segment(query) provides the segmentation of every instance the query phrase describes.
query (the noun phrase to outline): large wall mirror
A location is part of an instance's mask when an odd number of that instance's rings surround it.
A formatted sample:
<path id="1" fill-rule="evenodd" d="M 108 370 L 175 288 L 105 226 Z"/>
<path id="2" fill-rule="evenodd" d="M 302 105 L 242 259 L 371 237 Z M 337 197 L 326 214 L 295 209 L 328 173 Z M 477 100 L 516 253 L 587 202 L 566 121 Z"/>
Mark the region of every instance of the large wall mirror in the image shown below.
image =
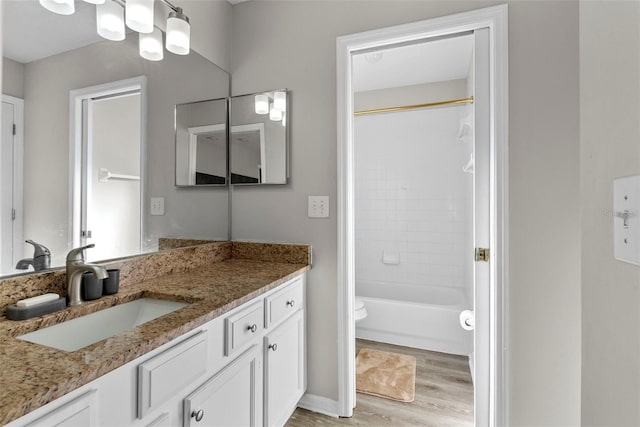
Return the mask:
<path id="1" fill-rule="evenodd" d="M 124 41 L 106 41 L 95 34 L 95 5 L 76 0 L 76 13 L 68 16 L 54 14 L 42 8 L 37 0 L 1 1 L 2 10 L 3 73 L 2 78 L 3 107 L 2 138 L 18 144 L 8 152 L 2 151 L 3 171 L 19 171 L 2 177 L 0 274 L 4 275 L 33 270 L 15 270 L 17 261 L 33 257 L 34 247 L 24 241 L 31 240 L 46 247 L 51 253 L 51 267 L 63 266 L 66 254 L 74 242 L 95 243 L 96 248 L 86 251 L 87 259 L 96 261 L 158 250 L 158 238 L 167 237 L 219 240 L 228 240 L 229 220 L 228 187 L 187 188 L 175 186 L 174 105 L 229 97 L 229 74 L 193 50 L 185 56 L 165 52 L 163 61 L 149 61 L 140 57 L 138 50 L 138 33 L 129 33 Z M 91 150 L 93 158 L 84 150 L 77 159 L 70 150 L 73 131 L 70 116 L 72 92 L 85 97 L 84 89 L 131 81 L 141 82 L 129 93 L 101 98 L 98 91 L 83 98 L 81 111 L 89 113 L 90 126 L 95 132 L 95 145 Z M 128 200 L 132 209 L 125 217 L 126 224 L 138 223 L 139 227 L 127 231 L 134 238 L 123 248 L 122 239 L 114 234 L 123 227 L 116 225 L 105 226 L 114 216 L 112 203 L 122 203 Z M 84 197 L 99 202 L 92 208 L 77 206 L 71 197 L 77 183 L 72 179 L 82 167 L 87 168 Z M 193 131 L 204 141 L 215 139 L 218 131 L 214 128 Z M 76 229 L 71 220 L 74 213 L 83 209 L 81 215 L 91 215 Z M 126 138 L 132 137 L 140 142 L 139 146 L 125 143 L 124 129 L 131 129 Z M 206 169 L 205 174 L 225 177 L 223 172 Z M 226 122 L 214 120 L 203 125 L 215 125 Z M 12 126 L 15 122 L 18 126 L 14 138 Z M 54 45 L 57 39 L 65 41 L 61 46 Z M 151 199 L 158 203 L 151 209 Z"/>
<path id="2" fill-rule="evenodd" d="M 231 184 L 239 185 L 256 184 L 286 184 L 288 176 L 288 133 L 289 92 L 285 89 L 240 96 L 235 96 L 230 99 L 230 156 Z"/>

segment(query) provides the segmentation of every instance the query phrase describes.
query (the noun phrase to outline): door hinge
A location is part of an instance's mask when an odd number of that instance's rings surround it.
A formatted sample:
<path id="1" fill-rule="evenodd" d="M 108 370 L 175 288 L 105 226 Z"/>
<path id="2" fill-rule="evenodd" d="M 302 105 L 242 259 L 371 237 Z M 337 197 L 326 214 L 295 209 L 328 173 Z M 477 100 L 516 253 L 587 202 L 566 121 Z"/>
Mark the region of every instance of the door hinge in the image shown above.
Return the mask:
<path id="1" fill-rule="evenodd" d="M 13 124 L 12 127 L 12 131 L 13 135 L 16 135 L 16 124 Z"/>
<path id="2" fill-rule="evenodd" d="M 89 230 L 84 230 L 82 231 L 81 232 L 81 237 L 86 238 L 92 238 L 92 232 Z"/>
<path id="3" fill-rule="evenodd" d="M 475 248 L 475 261 L 478 262 L 488 262 L 489 260 L 489 249 L 487 248 Z"/>
<path id="4" fill-rule="evenodd" d="M 16 217 L 16 213 L 15 209 L 12 209 L 11 218 L 11 219 L 15 221 Z"/>

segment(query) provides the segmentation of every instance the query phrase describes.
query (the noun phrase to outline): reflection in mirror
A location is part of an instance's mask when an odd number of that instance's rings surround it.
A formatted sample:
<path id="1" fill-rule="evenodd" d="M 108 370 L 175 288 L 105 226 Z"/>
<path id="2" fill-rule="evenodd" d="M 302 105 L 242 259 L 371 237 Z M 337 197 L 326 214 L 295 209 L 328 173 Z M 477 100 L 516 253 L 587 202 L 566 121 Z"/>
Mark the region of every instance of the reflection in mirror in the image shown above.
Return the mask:
<path id="1" fill-rule="evenodd" d="M 175 106 L 176 170 L 176 186 L 226 185 L 227 167 L 227 139 L 226 135 L 227 99 L 217 99 L 184 104 Z"/>
<path id="2" fill-rule="evenodd" d="M 289 95 L 286 89 L 233 97 L 230 101 L 230 121 L 231 125 L 230 144 L 231 184 L 286 184 L 288 176 L 288 99 Z"/>
<path id="3" fill-rule="evenodd" d="M 2 161 L 13 160 L 13 170 L 24 169 L 16 178 L 23 188 L 5 203 L 10 204 L 9 227 L 1 226 L 0 275 L 25 272 L 15 268 L 19 260 L 26 260 L 19 265 L 33 272 L 34 246 L 24 242 L 31 239 L 49 250 L 51 268 L 64 266 L 65 255 L 78 237 L 72 228 L 70 174 L 70 95 L 72 91 L 143 76 L 147 81 L 146 102 L 146 125 L 143 130 L 144 152 L 140 152 L 143 168 L 139 171 L 104 166 L 95 161 L 92 176 L 101 178 L 100 168 L 107 168 L 111 174 L 140 175 L 141 207 L 141 234 L 140 253 L 158 250 L 158 239 L 162 237 L 213 240 L 228 240 L 228 187 L 212 187 L 204 198 L 201 191 L 175 186 L 175 168 L 174 106 L 204 99 L 228 98 L 229 75 L 194 50 L 188 55 L 177 55 L 167 52 L 162 61 L 152 62 L 139 57 L 138 33 L 129 33 L 124 41 L 87 40 L 78 30 L 85 29 L 95 35 L 95 6 L 84 2 L 76 2 L 76 14 L 68 16 L 53 14 L 41 7 L 36 0 L 16 1 L 2 1 L 3 60 L 2 87 L 3 98 L 2 147 L 7 139 L 15 144 L 13 158 L 2 153 Z M 48 42 L 57 38 L 43 31 L 55 21 L 57 31 L 64 32 L 67 39 L 77 43 L 74 47 L 52 46 L 49 53 L 38 52 L 33 56 L 27 55 L 50 43 L 28 43 L 41 34 Z M 150 211 L 150 198 L 164 198 L 164 211 L 160 214 Z M 106 136 L 116 137 L 115 129 L 123 124 L 127 117 L 123 117 L 107 127 Z M 93 262 L 100 261 L 99 251 L 88 250 L 85 257 Z M 114 179 L 105 185 L 134 185 L 129 181 Z M 96 248 L 105 248 L 110 245 L 93 236 Z M 5 100 L 10 102 L 6 109 L 12 111 L 13 123 L 5 113 Z M 20 159 L 19 146 L 20 139 L 24 147 L 24 157 Z M 109 253 L 109 257 L 132 255 L 128 253 Z M 16 135 L 12 131 L 12 124 L 16 125 Z M 103 215 L 108 210 L 98 208 Z M 22 208 L 17 201 L 23 199 Z"/>

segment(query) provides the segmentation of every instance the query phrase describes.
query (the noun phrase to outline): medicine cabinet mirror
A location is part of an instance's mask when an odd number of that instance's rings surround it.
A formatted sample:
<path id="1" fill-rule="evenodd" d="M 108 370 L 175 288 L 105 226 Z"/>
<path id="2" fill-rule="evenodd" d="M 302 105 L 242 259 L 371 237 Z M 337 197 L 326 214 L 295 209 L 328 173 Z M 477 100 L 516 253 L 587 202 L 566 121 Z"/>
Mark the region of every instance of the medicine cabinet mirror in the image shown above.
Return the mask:
<path id="1" fill-rule="evenodd" d="M 227 185 L 227 135 L 226 128 L 227 106 L 227 98 L 182 104 L 175 107 L 176 170 L 176 186 Z"/>
<path id="2" fill-rule="evenodd" d="M 283 89 L 240 96 L 230 97 L 230 170 L 231 184 L 237 185 L 286 184 L 288 176 L 288 133 L 289 91 Z"/>

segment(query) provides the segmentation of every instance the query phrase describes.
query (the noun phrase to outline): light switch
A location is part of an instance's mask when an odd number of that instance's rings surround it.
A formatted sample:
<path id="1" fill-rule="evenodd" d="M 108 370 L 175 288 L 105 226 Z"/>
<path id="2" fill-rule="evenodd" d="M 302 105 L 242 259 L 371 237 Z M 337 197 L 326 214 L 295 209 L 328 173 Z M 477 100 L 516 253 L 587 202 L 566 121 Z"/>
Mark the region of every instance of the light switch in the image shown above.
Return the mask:
<path id="1" fill-rule="evenodd" d="M 164 205 L 165 200 L 164 197 L 152 197 L 151 200 L 151 205 L 150 214 L 154 216 L 161 216 L 165 214 L 165 210 Z"/>
<path id="2" fill-rule="evenodd" d="M 308 196 L 308 218 L 329 218 L 329 196 Z"/>
<path id="3" fill-rule="evenodd" d="M 613 197 L 613 226 L 614 248 L 614 257 L 619 260 L 640 266 L 640 176 L 629 176 L 631 177 L 618 178 L 614 180 Z"/>

